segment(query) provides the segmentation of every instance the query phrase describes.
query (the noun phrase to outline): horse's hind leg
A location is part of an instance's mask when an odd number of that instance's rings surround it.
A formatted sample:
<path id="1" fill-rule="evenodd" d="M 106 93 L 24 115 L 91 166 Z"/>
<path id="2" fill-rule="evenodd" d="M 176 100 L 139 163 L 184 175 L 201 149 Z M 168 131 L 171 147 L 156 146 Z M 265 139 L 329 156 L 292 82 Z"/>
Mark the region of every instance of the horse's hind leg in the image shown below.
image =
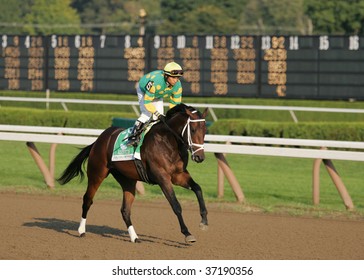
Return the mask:
<path id="1" fill-rule="evenodd" d="M 132 224 L 131 217 L 131 211 L 132 205 L 135 199 L 135 197 L 136 185 L 137 181 L 126 178 L 123 176 L 118 172 L 114 170 L 111 172 L 114 177 L 118 182 L 122 188 L 123 190 L 123 200 L 121 210 L 121 214 L 124 221 L 127 227 L 131 242 L 138 242 L 139 240 L 137 235 Z"/>
<path id="2" fill-rule="evenodd" d="M 95 195 L 95 194 L 102 182 L 107 176 L 109 171 L 106 167 L 95 166 L 94 167 L 90 161 L 89 162 L 87 173 L 88 179 L 88 184 L 87 189 L 83 197 L 82 214 L 81 220 L 80 223 L 78 230 L 79 234 L 81 237 L 85 236 L 86 230 L 86 222 L 87 214 L 90 208 L 93 203 L 93 199 Z"/>
<path id="3" fill-rule="evenodd" d="M 131 210 L 132 204 L 135 198 L 135 187 L 133 188 L 128 190 L 124 189 L 123 194 L 123 201 L 121 211 L 122 216 L 125 223 L 127 227 L 130 238 L 132 242 L 138 242 L 138 237 L 135 231 L 131 221 Z"/>

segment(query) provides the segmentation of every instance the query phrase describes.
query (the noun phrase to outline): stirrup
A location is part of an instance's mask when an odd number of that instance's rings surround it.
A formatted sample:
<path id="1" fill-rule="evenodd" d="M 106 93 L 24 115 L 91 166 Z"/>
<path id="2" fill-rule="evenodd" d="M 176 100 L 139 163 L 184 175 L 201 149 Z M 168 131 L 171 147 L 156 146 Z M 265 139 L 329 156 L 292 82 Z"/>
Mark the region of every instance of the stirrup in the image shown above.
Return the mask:
<path id="1" fill-rule="evenodd" d="M 137 145 L 139 141 L 139 137 L 135 134 L 134 134 L 130 136 L 129 137 L 127 143 L 127 145 L 133 146 L 137 146 Z"/>
<path id="2" fill-rule="evenodd" d="M 137 121 L 134 126 L 132 130 L 131 134 L 128 139 L 127 145 L 130 145 L 137 146 L 138 143 L 140 139 L 140 136 L 143 131 L 144 123 L 141 122 L 137 120 Z"/>

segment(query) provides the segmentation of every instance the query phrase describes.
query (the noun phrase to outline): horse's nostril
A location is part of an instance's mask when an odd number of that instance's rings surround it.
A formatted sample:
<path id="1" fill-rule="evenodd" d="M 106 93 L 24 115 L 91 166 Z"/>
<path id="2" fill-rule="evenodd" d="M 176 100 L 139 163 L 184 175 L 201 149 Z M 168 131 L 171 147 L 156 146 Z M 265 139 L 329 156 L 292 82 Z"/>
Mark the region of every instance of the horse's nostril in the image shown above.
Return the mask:
<path id="1" fill-rule="evenodd" d="M 192 161 L 193 160 L 198 163 L 200 163 L 204 161 L 204 157 L 201 157 L 197 155 L 193 155 L 192 157 Z"/>

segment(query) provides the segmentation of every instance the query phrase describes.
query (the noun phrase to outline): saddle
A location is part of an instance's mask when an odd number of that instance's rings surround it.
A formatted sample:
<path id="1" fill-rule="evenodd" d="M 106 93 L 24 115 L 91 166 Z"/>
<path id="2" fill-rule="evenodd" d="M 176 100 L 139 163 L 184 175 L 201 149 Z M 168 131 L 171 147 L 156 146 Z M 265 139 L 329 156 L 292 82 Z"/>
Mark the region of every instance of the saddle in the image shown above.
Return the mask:
<path id="1" fill-rule="evenodd" d="M 145 136 L 149 131 L 152 126 L 157 122 L 154 121 L 149 121 L 145 123 L 141 129 L 136 135 L 138 138 L 136 145 L 128 145 L 129 139 L 132 135 L 132 127 L 131 127 L 120 132 L 114 144 L 113 152 L 112 154 L 111 161 L 126 161 L 133 160 L 135 164 L 138 173 L 142 180 L 147 183 L 150 183 L 147 173 L 141 161 L 140 150 Z"/>

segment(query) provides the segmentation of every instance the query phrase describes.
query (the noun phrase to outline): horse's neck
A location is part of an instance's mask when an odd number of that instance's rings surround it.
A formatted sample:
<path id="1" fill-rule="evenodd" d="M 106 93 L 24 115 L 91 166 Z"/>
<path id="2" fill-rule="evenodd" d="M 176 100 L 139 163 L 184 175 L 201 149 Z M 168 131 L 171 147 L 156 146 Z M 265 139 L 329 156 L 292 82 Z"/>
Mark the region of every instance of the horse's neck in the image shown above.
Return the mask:
<path id="1" fill-rule="evenodd" d="M 168 126 L 177 134 L 182 137 L 182 131 L 186 125 L 187 119 L 186 117 L 182 117 L 178 118 L 174 118 L 167 122 Z"/>

